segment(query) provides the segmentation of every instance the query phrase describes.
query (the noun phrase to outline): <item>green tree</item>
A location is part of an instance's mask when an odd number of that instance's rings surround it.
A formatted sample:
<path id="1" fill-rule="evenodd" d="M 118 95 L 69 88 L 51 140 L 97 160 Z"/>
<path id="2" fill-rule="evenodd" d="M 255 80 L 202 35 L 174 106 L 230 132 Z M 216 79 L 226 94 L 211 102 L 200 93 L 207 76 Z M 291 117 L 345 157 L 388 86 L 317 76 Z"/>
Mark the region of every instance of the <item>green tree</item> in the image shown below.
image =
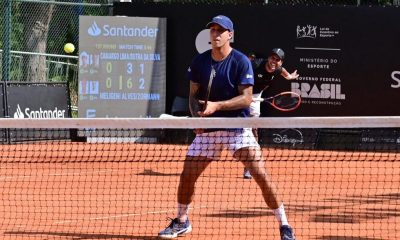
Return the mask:
<path id="1" fill-rule="evenodd" d="M 48 35 L 50 22 L 52 18 L 55 9 L 54 4 L 38 4 L 30 2 L 21 2 L 21 18 L 24 29 L 23 42 L 25 51 L 39 53 L 46 53 Z M 47 81 L 46 76 L 46 57 L 38 55 L 23 55 L 23 75 L 28 81 L 39 82 L 43 82 Z"/>

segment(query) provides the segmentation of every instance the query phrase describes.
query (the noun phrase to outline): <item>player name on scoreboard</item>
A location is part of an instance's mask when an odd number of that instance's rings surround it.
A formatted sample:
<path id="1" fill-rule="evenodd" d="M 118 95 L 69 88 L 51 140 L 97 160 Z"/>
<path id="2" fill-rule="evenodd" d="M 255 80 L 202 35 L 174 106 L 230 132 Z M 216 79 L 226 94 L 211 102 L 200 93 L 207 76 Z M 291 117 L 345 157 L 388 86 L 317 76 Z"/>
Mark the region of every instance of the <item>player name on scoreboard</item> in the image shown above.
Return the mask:
<path id="1" fill-rule="evenodd" d="M 100 94 L 100 99 L 115 100 L 140 100 L 159 101 L 160 99 L 160 94 L 158 93 L 130 93 L 110 92 L 103 92 L 101 93 Z"/>
<path id="2" fill-rule="evenodd" d="M 125 53 L 107 52 L 103 52 L 100 54 L 100 58 L 103 60 L 131 60 L 150 61 L 160 61 L 161 59 L 161 55 L 156 53 L 155 54 L 149 53 Z"/>

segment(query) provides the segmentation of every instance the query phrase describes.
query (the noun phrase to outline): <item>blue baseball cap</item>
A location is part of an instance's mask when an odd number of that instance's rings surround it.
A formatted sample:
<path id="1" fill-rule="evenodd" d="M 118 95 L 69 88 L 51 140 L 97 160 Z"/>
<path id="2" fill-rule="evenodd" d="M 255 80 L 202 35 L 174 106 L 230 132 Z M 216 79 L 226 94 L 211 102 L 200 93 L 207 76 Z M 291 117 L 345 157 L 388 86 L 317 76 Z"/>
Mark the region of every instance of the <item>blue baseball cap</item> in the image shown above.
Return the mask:
<path id="1" fill-rule="evenodd" d="M 234 29 L 233 28 L 233 22 L 227 17 L 223 15 L 217 15 L 219 16 L 215 16 L 206 26 L 208 29 L 213 24 L 217 24 L 224 28 L 225 29 L 229 30 L 231 33 Z"/>

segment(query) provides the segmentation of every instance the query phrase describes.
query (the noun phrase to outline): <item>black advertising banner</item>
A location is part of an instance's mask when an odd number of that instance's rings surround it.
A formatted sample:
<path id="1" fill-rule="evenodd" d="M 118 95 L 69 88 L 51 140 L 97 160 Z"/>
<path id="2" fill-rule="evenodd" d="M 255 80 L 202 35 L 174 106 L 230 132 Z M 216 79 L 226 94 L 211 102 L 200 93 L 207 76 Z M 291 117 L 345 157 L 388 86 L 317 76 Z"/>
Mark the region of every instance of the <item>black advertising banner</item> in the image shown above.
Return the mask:
<path id="1" fill-rule="evenodd" d="M 79 82 L 78 115 L 83 118 L 106 117 L 156 117 L 165 112 L 166 78 L 166 71 L 165 67 L 166 59 L 166 19 L 138 17 L 118 17 L 80 16 L 79 65 Z"/>
<path id="2" fill-rule="evenodd" d="M 70 117 L 68 83 L 38 83 L 16 82 L 9 82 L 7 85 L 7 93 L 8 113 L 11 118 L 28 118 L 33 119 L 66 118 Z M 55 131 L 50 130 L 45 134 L 43 134 L 44 130 L 13 129 L 8 131 L 6 136 L 6 129 L 0 133 L 0 140 L 4 142 L 9 141 L 13 142 L 16 141 L 36 140 L 45 139 L 70 139 L 70 131 L 65 130 Z"/>
<path id="3" fill-rule="evenodd" d="M 68 91 L 68 87 L 66 83 L 42 83 L 44 84 L 36 83 L 16 83 L 14 82 L 7 85 L 8 98 L 9 114 L 11 118 L 68 118 L 70 115 L 68 104 L 69 100 Z"/>
<path id="4" fill-rule="evenodd" d="M 266 57 L 271 49 L 277 47 L 284 49 L 286 55 L 283 65 L 290 73 L 297 69 L 300 76 L 297 81 L 288 81 L 281 77 L 274 80 L 274 84 L 266 91 L 267 95 L 289 90 L 297 92 L 302 96 L 302 106 L 295 111 L 283 113 L 264 105 L 262 116 L 371 116 L 400 115 L 400 110 L 395 103 L 399 101 L 400 87 L 400 32 L 398 26 L 400 19 L 400 8 L 392 7 L 359 7 L 339 6 L 329 7 L 307 6 L 252 6 L 172 4 L 155 4 L 115 3 L 114 15 L 159 17 L 168 18 L 167 51 L 167 110 L 171 109 L 174 96 L 188 97 L 189 82 L 185 77 L 187 68 L 195 55 L 210 48 L 207 30 L 205 26 L 212 17 L 219 14 L 227 15 L 233 20 L 235 30 L 233 46 L 245 53 L 255 52 L 258 57 Z"/>

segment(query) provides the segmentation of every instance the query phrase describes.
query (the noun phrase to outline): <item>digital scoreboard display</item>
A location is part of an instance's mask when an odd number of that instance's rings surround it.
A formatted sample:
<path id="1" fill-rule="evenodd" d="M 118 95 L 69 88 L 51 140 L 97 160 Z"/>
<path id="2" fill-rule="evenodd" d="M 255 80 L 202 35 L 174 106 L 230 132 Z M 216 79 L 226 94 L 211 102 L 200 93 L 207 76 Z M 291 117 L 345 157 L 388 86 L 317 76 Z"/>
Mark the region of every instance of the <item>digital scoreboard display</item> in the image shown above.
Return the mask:
<path id="1" fill-rule="evenodd" d="M 166 86 L 166 18 L 130 17 L 81 16 L 79 27 L 79 70 L 78 103 L 78 116 L 84 118 L 107 117 L 156 117 L 165 112 Z"/>

